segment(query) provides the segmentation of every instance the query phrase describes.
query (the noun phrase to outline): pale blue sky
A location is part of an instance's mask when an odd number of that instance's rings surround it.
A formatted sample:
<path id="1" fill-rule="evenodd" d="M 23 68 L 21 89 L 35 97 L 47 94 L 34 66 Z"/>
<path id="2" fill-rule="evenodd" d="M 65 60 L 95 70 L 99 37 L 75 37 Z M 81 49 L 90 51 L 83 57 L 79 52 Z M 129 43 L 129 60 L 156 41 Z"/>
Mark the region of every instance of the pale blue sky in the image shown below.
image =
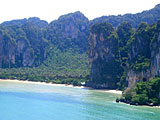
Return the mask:
<path id="1" fill-rule="evenodd" d="M 56 19 L 61 15 L 66 14 L 71 12 L 80 11 L 87 17 L 91 20 L 91 19 L 105 15 L 115 15 L 129 13 L 135 13 L 150 9 L 154 7 L 155 5 L 160 3 L 160 0 L 1 0 L 0 3 L 0 23 L 4 21 L 9 21 L 9 20 L 26 18 L 35 16 L 40 18 L 49 22 Z"/>

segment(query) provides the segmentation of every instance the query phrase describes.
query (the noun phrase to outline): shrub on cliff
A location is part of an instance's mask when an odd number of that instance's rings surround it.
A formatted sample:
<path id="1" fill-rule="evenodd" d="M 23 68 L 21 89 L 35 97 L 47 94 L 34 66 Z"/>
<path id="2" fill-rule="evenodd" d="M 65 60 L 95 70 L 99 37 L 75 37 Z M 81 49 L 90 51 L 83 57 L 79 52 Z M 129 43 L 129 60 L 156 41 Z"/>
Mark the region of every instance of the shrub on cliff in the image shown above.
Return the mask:
<path id="1" fill-rule="evenodd" d="M 151 104 L 152 103 L 153 105 L 157 105 L 160 104 L 160 95 L 159 97 L 160 93 L 160 77 L 156 77 L 156 78 L 150 80 L 146 82 L 142 82 L 138 83 L 135 87 L 125 92 L 125 94 L 123 96 L 126 98 L 124 99 L 131 101 L 129 102 L 137 103 L 141 105 Z M 135 91 L 132 90 L 135 89 Z"/>

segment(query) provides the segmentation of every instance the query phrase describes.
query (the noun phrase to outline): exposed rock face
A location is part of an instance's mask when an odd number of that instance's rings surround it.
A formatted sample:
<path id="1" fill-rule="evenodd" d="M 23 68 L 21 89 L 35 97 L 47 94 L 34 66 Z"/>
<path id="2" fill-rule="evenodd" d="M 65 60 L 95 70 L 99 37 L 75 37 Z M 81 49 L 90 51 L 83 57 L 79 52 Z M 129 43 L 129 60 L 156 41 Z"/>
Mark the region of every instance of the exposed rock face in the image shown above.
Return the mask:
<path id="1" fill-rule="evenodd" d="M 141 23 L 134 36 L 133 37 L 132 41 L 129 45 L 129 51 L 128 55 L 129 59 L 129 67 L 126 72 L 127 72 L 127 76 L 126 79 L 128 82 L 128 86 L 129 88 L 134 86 L 137 83 L 143 81 L 148 81 L 151 76 L 150 66 L 149 64 L 145 69 L 144 67 L 140 67 L 137 65 L 142 64 L 147 62 L 144 60 L 148 60 L 149 61 L 148 63 L 150 64 L 150 56 L 151 58 L 150 50 L 150 46 L 151 38 L 154 36 L 150 35 L 149 34 L 149 33 L 146 29 L 148 25 L 145 23 Z M 138 70 L 137 68 L 138 66 Z M 148 37 L 145 37 L 146 36 Z"/>
<path id="2" fill-rule="evenodd" d="M 136 83 L 144 81 L 144 82 L 149 80 L 150 76 L 151 78 L 150 70 L 146 71 L 139 72 L 131 70 L 129 70 L 128 72 L 127 70 L 127 75 L 126 79 L 128 82 L 128 86 L 126 87 L 130 88 L 134 87 L 134 86 Z"/>
<path id="3" fill-rule="evenodd" d="M 27 21 L 23 20 L 18 21 L 6 22 L 5 25 L 0 27 L 0 68 L 4 68 L 21 67 L 27 67 L 36 66 L 40 64 L 47 56 L 46 57 L 46 52 L 47 40 L 45 40 L 42 30 L 38 28 L 40 28 L 44 27 L 46 22 L 39 20 L 41 19 L 35 18 L 31 18 Z M 34 25 L 35 23 L 36 25 L 36 26 Z M 24 24 L 22 23 L 25 22 Z M 18 25 L 20 24 L 21 26 Z"/>
<path id="4" fill-rule="evenodd" d="M 149 67 L 140 71 L 139 70 L 131 69 L 128 71 L 127 72 L 127 76 L 126 80 L 129 82 L 128 87 L 132 87 L 133 86 L 138 82 L 142 81 L 146 81 L 150 79 L 160 75 L 160 21 L 158 21 L 157 25 L 156 23 L 156 28 L 148 31 L 142 32 L 143 36 L 148 35 L 147 39 L 143 37 L 141 37 L 141 34 L 137 34 L 137 41 L 131 45 L 131 51 L 129 55 L 130 57 L 130 61 L 134 60 L 137 54 L 138 55 L 144 56 L 148 59 L 150 64 Z M 153 34 L 149 34 L 153 32 L 155 33 Z M 136 65 L 134 61 L 134 67 Z M 144 59 L 143 61 L 145 61 Z"/>
<path id="5" fill-rule="evenodd" d="M 27 44 L 27 40 L 25 38 L 21 37 L 22 38 L 17 39 L 17 46 L 16 50 L 17 48 L 16 53 L 16 64 L 21 66 L 21 65 L 25 67 L 29 66 L 30 67 L 33 65 L 34 61 L 34 54 L 32 49 L 30 47 L 28 42 Z M 18 63 L 17 61 L 21 61 L 20 60 L 22 61 Z"/>
<path id="6" fill-rule="evenodd" d="M 6 34 L 3 35 L 1 31 L 0 36 L 0 65 L 1 65 L 0 67 L 10 66 L 9 67 L 11 66 L 11 64 L 15 64 L 15 56 L 16 46 L 8 35 Z"/>
<path id="7" fill-rule="evenodd" d="M 87 83 L 89 87 L 90 86 L 91 86 L 95 88 L 114 88 L 116 87 L 117 77 L 117 73 L 119 68 L 116 67 L 119 66 L 119 62 L 117 62 L 118 58 L 118 40 L 116 36 L 115 32 L 111 24 L 105 23 L 100 23 L 102 24 L 97 24 L 93 26 L 92 26 L 89 38 L 89 60 L 91 67 L 91 80 Z"/>
<path id="8" fill-rule="evenodd" d="M 152 75 L 155 76 L 156 76 L 160 75 L 160 52 L 158 49 L 157 52 L 154 56 L 152 54 L 153 58 L 153 61 L 151 61 L 151 65 Z M 154 53 L 153 52 L 153 54 L 154 54 Z"/>
<path id="9" fill-rule="evenodd" d="M 131 61 L 140 54 L 147 57 L 148 58 L 150 58 L 150 54 L 146 54 L 146 52 L 150 53 L 150 44 L 151 38 L 154 36 L 150 35 L 149 36 L 149 31 L 146 31 L 146 28 L 149 26 L 145 23 L 141 23 L 136 31 L 135 35 L 132 37 L 134 37 L 132 41 L 129 46 L 130 47 L 129 52 L 129 60 Z"/>
<path id="10" fill-rule="evenodd" d="M 7 40 L 9 42 L 5 43 L 4 41 L 5 40 L 0 38 L 0 56 L 1 54 L 0 59 L 1 57 L 0 62 L 0 66 L 1 68 L 5 68 L 10 67 L 8 68 L 15 67 L 20 67 L 24 66 L 24 67 L 28 66 L 32 66 L 34 62 L 34 54 L 32 49 L 31 51 L 31 48 L 27 45 L 25 40 L 22 39 L 17 41 L 17 43 L 12 43 L 16 41 L 11 40 L 11 38 L 8 38 L 4 36 L 3 35 L 3 39 L 4 37 L 6 38 L 5 41 Z"/>

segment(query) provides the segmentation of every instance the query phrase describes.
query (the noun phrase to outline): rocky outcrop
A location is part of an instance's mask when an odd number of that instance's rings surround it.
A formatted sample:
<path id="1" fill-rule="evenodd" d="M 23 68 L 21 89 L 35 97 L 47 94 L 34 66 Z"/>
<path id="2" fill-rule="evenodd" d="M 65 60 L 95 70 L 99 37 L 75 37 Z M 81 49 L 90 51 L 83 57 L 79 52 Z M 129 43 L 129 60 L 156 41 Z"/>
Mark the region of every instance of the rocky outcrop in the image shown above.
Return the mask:
<path id="1" fill-rule="evenodd" d="M 151 77 L 150 70 L 139 72 L 131 70 L 129 70 L 128 72 L 127 70 L 127 74 L 126 81 L 128 82 L 128 86 L 126 87 L 130 88 L 134 87 L 136 84 L 136 83 L 140 82 L 144 81 L 142 82 L 148 81 Z"/>
<path id="2" fill-rule="evenodd" d="M 93 26 L 92 26 L 90 34 L 88 41 L 89 41 L 89 60 L 91 67 L 91 72 L 90 77 L 91 75 L 90 81 L 86 84 L 89 86 L 96 88 L 115 88 L 118 79 L 117 78 L 119 70 L 118 51 L 118 40 L 116 36 L 115 32 L 111 24 L 106 23 L 102 23 L 100 24 L 96 24 Z"/>

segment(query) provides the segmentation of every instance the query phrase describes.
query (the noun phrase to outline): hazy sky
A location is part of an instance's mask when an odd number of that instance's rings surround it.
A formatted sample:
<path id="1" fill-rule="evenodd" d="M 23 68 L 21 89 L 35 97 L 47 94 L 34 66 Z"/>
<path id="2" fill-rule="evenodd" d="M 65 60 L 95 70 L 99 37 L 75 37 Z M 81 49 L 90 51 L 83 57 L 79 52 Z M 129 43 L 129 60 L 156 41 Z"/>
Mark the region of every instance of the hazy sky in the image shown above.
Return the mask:
<path id="1" fill-rule="evenodd" d="M 150 9 L 154 7 L 155 5 L 160 3 L 160 0 L 0 0 L 0 23 L 4 21 L 9 21 L 9 20 L 26 18 L 31 17 L 38 17 L 49 22 L 56 19 L 61 15 L 66 14 L 71 12 L 80 11 L 87 17 L 91 20 L 91 19 L 105 15 L 115 15 L 129 13 L 135 13 Z"/>

